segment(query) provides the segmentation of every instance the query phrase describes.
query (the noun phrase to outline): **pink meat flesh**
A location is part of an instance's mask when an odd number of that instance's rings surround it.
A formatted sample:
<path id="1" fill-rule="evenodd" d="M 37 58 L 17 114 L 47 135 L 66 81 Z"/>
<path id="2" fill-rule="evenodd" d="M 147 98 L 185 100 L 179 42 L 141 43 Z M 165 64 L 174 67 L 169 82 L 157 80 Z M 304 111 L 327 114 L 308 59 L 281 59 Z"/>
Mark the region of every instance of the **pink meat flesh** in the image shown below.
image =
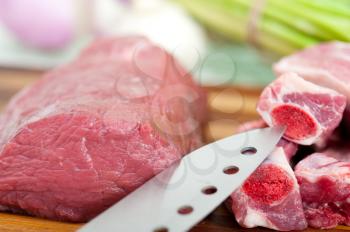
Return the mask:
<path id="1" fill-rule="evenodd" d="M 347 98 L 348 103 L 343 116 L 343 122 L 336 132 L 330 135 L 331 130 L 315 142 L 317 143 L 316 149 L 320 152 L 308 156 L 297 165 L 295 171 L 300 187 L 306 217 L 310 226 L 317 228 L 333 228 L 339 224 L 350 225 L 350 214 L 349 197 L 350 192 L 349 181 L 350 171 L 349 167 L 350 155 L 350 148 L 339 147 L 339 142 L 343 140 L 349 136 L 350 126 L 350 47 L 350 43 L 334 42 L 329 42 L 311 47 L 282 59 L 274 65 L 274 70 L 277 76 L 287 73 L 292 72 L 296 73 L 305 80 L 324 87 L 334 90 Z M 338 118 L 333 116 L 336 114 L 340 115 L 342 106 L 335 104 L 335 99 L 330 99 L 328 95 L 328 104 L 323 104 L 327 100 L 317 97 L 322 104 L 314 104 L 314 108 L 329 124 L 324 128 L 332 128 L 338 122 Z M 287 83 L 283 86 L 286 87 L 291 83 Z M 309 120 L 304 120 L 307 125 Z M 325 146 L 329 149 L 324 150 Z M 323 125 L 322 122 L 317 125 Z M 327 136 L 328 133 L 331 137 Z"/>
<path id="2" fill-rule="evenodd" d="M 316 143 L 329 137 L 341 121 L 346 104 L 346 97 L 333 90 L 323 87 L 318 86 L 301 78 L 297 74 L 291 73 L 284 74 L 265 88 L 260 97 L 257 108 L 259 113 L 268 125 L 272 126 L 277 125 L 281 125 L 286 126 L 285 138 L 296 143 L 304 145 L 310 145 Z"/>
<path id="3" fill-rule="evenodd" d="M 334 42 L 328 42 L 330 43 L 325 43 L 308 48 L 302 51 L 286 57 L 282 59 L 273 66 L 276 76 L 279 76 L 288 72 L 294 72 L 296 73 L 305 79 L 318 85 L 333 89 L 344 95 L 349 99 L 350 99 L 350 43 Z"/>
<path id="4" fill-rule="evenodd" d="M 300 162 L 298 164 L 295 169 L 295 173 L 299 183 L 306 217 L 310 226 L 324 229 L 333 228 L 340 224 L 346 225 L 350 226 L 350 204 L 349 200 L 350 194 L 350 148 L 347 144 L 347 148 L 337 146 L 329 149 L 321 153 L 316 153 L 309 156 Z"/>
<path id="5" fill-rule="evenodd" d="M 246 181 L 242 186 L 233 193 L 228 201 L 228 205 L 235 215 L 236 219 L 240 225 L 250 228 L 260 226 L 283 231 L 306 229 L 307 225 L 304 215 L 299 191 L 299 187 L 293 172 L 289 164 L 289 159 L 297 152 L 297 145 L 282 139 L 274 151 L 270 155 Z M 262 119 L 244 124 L 238 130 L 238 132 L 266 126 Z"/>
<path id="6" fill-rule="evenodd" d="M 308 48 L 302 51 L 286 57 L 275 64 L 273 68 L 277 76 L 279 76 L 287 72 L 294 72 L 298 74 L 303 78 L 318 85 L 333 89 L 347 97 L 349 103 L 350 99 L 350 43 L 336 42 L 328 42 Z M 344 120 L 344 125 L 350 130 L 350 104 L 348 104 Z"/>
<path id="7" fill-rule="evenodd" d="M 206 98 L 202 91 L 176 62 L 171 56 L 142 37 L 129 37 L 96 41 L 92 46 L 84 51 L 78 59 L 69 64 L 47 73 L 43 78 L 16 95 L 9 104 L 0 119 L 0 209 L 4 210 L 25 212 L 32 215 L 59 220 L 79 222 L 87 221 L 119 200 L 180 158 L 184 154 L 201 145 L 200 125 L 206 114 Z"/>

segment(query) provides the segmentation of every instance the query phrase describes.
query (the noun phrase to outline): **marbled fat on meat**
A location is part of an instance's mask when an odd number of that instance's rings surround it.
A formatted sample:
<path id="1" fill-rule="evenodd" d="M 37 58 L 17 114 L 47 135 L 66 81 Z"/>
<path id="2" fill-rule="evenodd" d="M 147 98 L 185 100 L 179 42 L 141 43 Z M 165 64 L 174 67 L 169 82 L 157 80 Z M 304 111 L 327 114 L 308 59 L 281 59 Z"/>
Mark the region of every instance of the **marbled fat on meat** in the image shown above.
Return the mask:
<path id="1" fill-rule="evenodd" d="M 307 223 L 304 214 L 298 184 L 289 163 L 290 158 L 297 152 L 297 145 L 291 142 L 282 139 L 274 151 L 269 156 L 245 182 L 242 186 L 233 193 L 227 203 L 228 207 L 232 210 L 239 224 L 249 228 L 260 226 L 282 231 L 297 230 L 301 230 L 307 228 Z M 249 122 L 244 124 L 238 128 L 238 132 L 242 132 L 248 130 L 267 126 L 262 119 L 257 121 Z"/>
<path id="2" fill-rule="evenodd" d="M 330 42 L 316 45 L 286 57 L 277 62 L 273 67 L 276 77 L 288 72 L 294 72 L 306 80 L 325 87 L 330 88 L 342 94 L 347 97 L 348 103 L 350 99 L 350 43 L 337 42 Z M 349 102 L 344 117 L 344 124 L 350 132 L 350 105 Z"/>
<path id="3" fill-rule="evenodd" d="M 286 127 L 284 138 L 293 142 L 304 145 L 309 145 L 314 144 L 328 138 L 341 121 L 346 104 L 346 100 L 345 96 L 331 89 L 319 86 L 305 80 L 293 73 L 285 73 L 265 88 L 261 95 L 258 103 L 257 110 L 262 117 L 269 126 L 281 125 Z"/>
<path id="4" fill-rule="evenodd" d="M 299 184 L 305 211 L 305 215 L 310 226 L 317 228 L 333 228 L 339 224 L 350 225 L 350 182 L 349 178 L 350 174 L 350 147 L 338 144 L 347 143 L 350 127 L 350 44 L 339 42 L 328 42 L 311 47 L 299 52 L 286 57 L 277 62 L 274 66 L 274 70 L 277 76 L 283 77 L 285 73 L 293 72 L 303 79 L 316 85 L 331 89 L 343 95 L 347 98 L 347 104 L 341 125 L 331 137 L 323 136 L 323 139 L 316 141 L 318 153 L 313 154 L 300 161 L 296 167 L 295 171 Z M 318 105 L 314 108 L 330 123 L 337 123 L 339 119 L 334 120 L 334 117 L 330 116 L 336 114 L 340 115 L 342 107 L 329 101 L 330 108 L 325 105 Z M 323 109 L 329 109 L 326 113 Z M 325 102 L 324 98 L 319 101 Z M 310 124 L 304 120 L 306 125 Z M 287 87 L 290 83 L 285 84 Z M 304 101 L 301 97 L 300 101 Z"/>
<path id="5" fill-rule="evenodd" d="M 277 62 L 273 67 L 276 77 L 288 72 L 293 72 L 304 78 L 306 80 L 314 83 L 318 85 L 333 89 L 338 92 L 346 96 L 350 101 L 350 44 L 341 42 L 328 42 L 311 47 L 286 57 Z"/>
<path id="6" fill-rule="evenodd" d="M 114 39 L 104 39 L 97 41 L 84 51 L 79 58 L 71 63 L 47 73 L 42 79 L 18 93 L 12 100 L 0 118 L 0 210 L 20 211 L 32 215 L 58 220 L 78 222 L 85 222 L 112 205 L 190 151 L 201 145 L 200 123 L 204 120 L 206 108 L 206 99 L 204 93 L 170 55 L 144 38 L 138 37 L 127 37 Z"/>
<path id="7" fill-rule="evenodd" d="M 298 163 L 295 169 L 295 173 L 299 183 L 306 217 L 310 226 L 324 229 L 333 228 L 340 224 L 346 225 L 350 226 L 350 173 L 350 148 L 348 144 L 346 147 L 342 147 L 336 146 L 320 153 L 314 153 Z"/>

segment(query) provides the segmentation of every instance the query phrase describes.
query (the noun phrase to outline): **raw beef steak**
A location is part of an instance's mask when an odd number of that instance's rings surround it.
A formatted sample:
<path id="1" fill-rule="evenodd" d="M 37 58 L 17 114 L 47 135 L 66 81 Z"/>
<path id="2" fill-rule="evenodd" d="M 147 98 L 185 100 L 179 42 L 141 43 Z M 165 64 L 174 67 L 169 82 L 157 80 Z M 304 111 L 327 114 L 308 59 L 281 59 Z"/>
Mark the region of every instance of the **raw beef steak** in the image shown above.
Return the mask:
<path id="1" fill-rule="evenodd" d="M 286 126 L 285 138 L 296 143 L 304 145 L 310 145 L 321 141 L 329 137 L 341 121 L 346 104 L 346 97 L 333 90 L 319 86 L 307 81 L 293 73 L 286 73 L 266 87 L 260 97 L 257 108 L 259 113 L 268 125 L 282 125 Z"/>
<path id="2" fill-rule="evenodd" d="M 306 217 L 310 226 L 317 228 L 333 228 L 340 224 L 342 224 L 350 226 L 350 148 L 348 144 L 346 148 L 339 148 L 329 149 L 321 153 L 316 153 L 307 157 L 296 165 L 295 173 L 299 183 Z"/>
<path id="3" fill-rule="evenodd" d="M 299 187 L 292 169 L 289 164 L 289 159 L 296 153 L 297 145 L 282 139 L 274 151 L 270 155 L 247 180 L 242 186 L 233 193 L 227 203 L 229 207 L 235 215 L 237 222 L 242 226 L 250 228 L 260 226 L 283 231 L 296 230 L 301 230 L 307 227 L 306 220 L 304 216 L 302 204 L 299 191 Z M 259 120 L 242 125 L 239 130 L 251 129 L 264 127 L 263 121 Z"/>
<path id="4" fill-rule="evenodd" d="M 82 53 L 80 57 L 71 63 L 50 72 L 37 82 L 16 95 L 9 104 L 2 116 L 0 142 L 0 209 L 4 210 L 25 212 L 29 214 L 52 219 L 77 222 L 87 221 L 119 200 L 149 179 L 201 144 L 200 123 L 204 120 L 206 105 L 205 95 L 201 90 L 171 56 L 142 37 L 128 37 L 130 38 L 104 39 L 96 42 Z"/>

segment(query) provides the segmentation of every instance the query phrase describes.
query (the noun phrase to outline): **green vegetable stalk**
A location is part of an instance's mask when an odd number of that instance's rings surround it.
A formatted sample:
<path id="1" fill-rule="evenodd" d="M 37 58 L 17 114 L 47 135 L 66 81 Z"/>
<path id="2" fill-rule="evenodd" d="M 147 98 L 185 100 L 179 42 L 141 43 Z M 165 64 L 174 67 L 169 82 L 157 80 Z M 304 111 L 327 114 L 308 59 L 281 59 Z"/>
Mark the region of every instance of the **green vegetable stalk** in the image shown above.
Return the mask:
<path id="1" fill-rule="evenodd" d="M 246 41 L 251 42 L 259 47 L 276 52 L 282 55 L 288 54 L 308 46 L 324 41 L 335 40 L 346 41 L 350 41 L 350 1 L 343 0 L 279 0 L 192 0 L 174 0 L 182 5 L 195 17 L 209 28 L 227 37 L 237 41 Z M 260 9 L 256 5 L 263 3 Z"/>

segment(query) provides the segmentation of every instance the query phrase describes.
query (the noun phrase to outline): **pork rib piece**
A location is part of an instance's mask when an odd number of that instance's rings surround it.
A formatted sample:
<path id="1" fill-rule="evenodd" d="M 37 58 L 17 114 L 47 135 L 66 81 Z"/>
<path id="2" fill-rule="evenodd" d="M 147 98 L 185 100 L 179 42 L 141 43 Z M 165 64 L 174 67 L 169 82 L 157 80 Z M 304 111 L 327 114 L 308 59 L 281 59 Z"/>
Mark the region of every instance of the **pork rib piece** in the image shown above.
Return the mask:
<path id="1" fill-rule="evenodd" d="M 175 61 L 171 56 L 152 44 L 146 39 L 138 37 L 104 39 L 96 42 L 82 53 L 80 57 L 71 63 L 50 72 L 37 82 L 16 95 L 9 104 L 1 118 L 0 153 L 0 210 L 23 211 L 29 214 L 52 219 L 79 222 L 87 221 L 119 200 L 149 179 L 201 144 L 200 123 L 204 120 L 206 101 L 204 93 Z"/>
<path id="2" fill-rule="evenodd" d="M 242 186 L 233 193 L 227 203 L 230 209 L 232 209 L 238 223 L 243 226 L 250 228 L 260 226 L 283 231 L 306 229 L 307 225 L 306 220 L 304 216 L 302 204 L 299 191 L 299 187 L 292 169 L 289 164 L 289 159 L 296 153 L 297 145 L 282 139 L 274 151 L 269 156 L 245 182 Z M 237 130 L 242 131 L 249 129 L 264 127 L 264 122 L 261 120 L 244 124 Z"/>
<path id="3" fill-rule="evenodd" d="M 305 79 L 318 85 L 333 89 L 343 94 L 350 100 L 350 43 L 334 42 L 328 42 L 308 48 L 298 53 L 285 57 L 275 64 L 273 68 L 277 76 L 287 72 L 295 72 Z"/>
<path id="4" fill-rule="evenodd" d="M 333 90 L 319 86 L 307 81 L 293 73 L 286 73 L 277 79 L 264 89 L 260 97 L 257 108 L 259 113 L 268 125 L 272 126 L 277 125 L 282 125 L 287 126 L 284 138 L 299 144 L 306 145 L 310 145 L 325 139 L 330 136 L 341 121 L 346 104 L 346 97 Z"/>
<path id="5" fill-rule="evenodd" d="M 333 228 L 340 224 L 346 225 L 350 226 L 350 147 L 346 148 L 335 148 L 329 149 L 321 153 L 314 153 L 298 163 L 295 169 L 296 176 L 300 185 L 300 189 L 304 207 L 305 215 L 310 226 L 324 229 Z"/>

